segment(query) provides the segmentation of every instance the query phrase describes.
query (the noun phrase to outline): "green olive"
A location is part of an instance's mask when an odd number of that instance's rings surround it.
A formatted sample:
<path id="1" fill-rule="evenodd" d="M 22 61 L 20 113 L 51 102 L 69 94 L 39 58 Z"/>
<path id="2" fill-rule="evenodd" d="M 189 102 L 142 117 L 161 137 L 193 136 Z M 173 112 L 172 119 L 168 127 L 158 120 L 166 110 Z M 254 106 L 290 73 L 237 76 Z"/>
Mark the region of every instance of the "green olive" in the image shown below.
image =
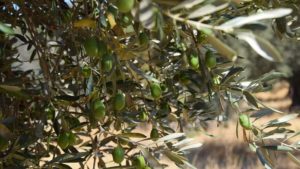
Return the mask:
<path id="1" fill-rule="evenodd" d="M 96 120 L 100 120 L 104 118 L 106 113 L 105 112 L 105 107 L 104 103 L 100 100 L 96 100 L 95 102 L 94 100 L 93 107 L 93 111 L 94 117 Z"/>
<path id="2" fill-rule="evenodd" d="M 220 78 L 220 76 L 216 75 L 217 76 L 213 76 L 212 81 L 213 84 L 215 85 L 219 85 L 221 83 Z"/>
<path id="3" fill-rule="evenodd" d="M 70 132 L 69 131 L 69 135 L 68 142 L 70 146 L 77 144 L 76 143 L 76 139 L 77 141 L 76 136 L 74 133 Z"/>
<path id="4" fill-rule="evenodd" d="M 159 138 L 159 133 L 157 129 L 155 128 L 154 127 L 151 131 L 150 136 L 151 139 L 155 141 L 156 140 Z"/>
<path id="5" fill-rule="evenodd" d="M 98 56 L 98 41 L 96 37 L 93 37 L 89 38 L 85 41 L 83 45 L 85 49 L 87 55 L 95 57 Z"/>
<path id="6" fill-rule="evenodd" d="M 106 54 L 108 55 L 104 55 L 104 57 L 103 57 L 101 62 L 102 70 L 106 73 L 112 72 L 111 71 L 113 67 L 113 56 Z"/>
<path id="7" fill-rule="evenodd" d="M 139 118 L 141 121 L 148 121 L 148 116 L 147 112 L 144 111 L 140 113 Z"/>
<path id="8" fill-rule="evenodd" d="M 133 161 L 133 165 L 134 165 L 136 169 L 144 169 L 146 167 L 146 163 L 144 157 L 140 155 L 136 157 Z"/>
<path id="9" fill-rule="evenodd" d="M 84 66 L 81 71 L 82 71 L 82 74 L 84 78 L 89 78 L 91 74 L 91 72 L 92 72 L 90 67 L 86 66 Z"/>
<path id="10" fill-rule="evenodd" d="M 121 22 L 122 26 L 128 26 L 132 24 L 132 21 L 133 19 L 131 15 L 123 15 L 121 19 Z"/>
<path id="11" fill-rule="evenodd" d="M 190 66 L 194 69 L 198 69 L 199 67 L 199 59 L 197 55 L 193 54 L 191 54 L 191 56 L 189 58 L 189 62 Z"/>
<path id="12" fill-rule="evenodd" d="M 118 8 L 120 12 L 125 13 L 130 12 L 134 5 L 134 1 L 136 0 L 117 0 L 116 5 Z"/>
<path id="13" fill-rule="evenodd" d="M 157 83 L 152 83 L 150 86 L 151 94 L 154 99 L 157 99 L 161 97 L 162 93 L 162 91 L 160 85 Z"/>
<path id="14" fill-rule="evenodd" d="M 125 94 L 122 92 L 118 92 L 114 98 L 114 109 L 118 111 L 122 110 L 125 106 L 126 105 Z"/>
<path id="15" fill-rule="evenodd" d="M 116 163 L 121 163 L 124 159 L 125 154 L 124 149 L 120 146 L 116 147 L 115 147 L 112 152 L 113 161 Z"/>
<path id="16" fill-rule="evenodd" d="M 140 33 L 138 38 L 139 40 L 140 45 L 144 46 L 147 45 L 148 45 L 149 41 L 149 39 L 146 33 L 145 32 L 141 32 L 143 33 Z"/>
<path id="17" fill-rule="evenodd" d="M 167 85 L 166 85 L 162 83 L 160 85 L 162 91 L 165 92 L 166 92 L 168 88 Z"/>
<path id="18" fill-rule="evenodd" d="M 252 124 L 248 115 L 244 114 L 241 114 L 239 117 L 239 121 L 241 126 L 245 129 L 247 130 L 251 130 L 252 128 Z"/>
<path id="19" fill-rule="evenodd" d="M 212 51 L 207 51 L 206 54 L 205 61 L 206 65 L 208 68 L 212 68 L 216 66 L 217 63 L 216 58 L 213 53 Z"/>
<path id="20" fill-rule="evenodd" d="M 85 41 L 83 45 L 85 49 L 87 55 L 94 57 L 101 57 L 105 54 L 107 53 L 107 46 L 103 41 L 99 41 L 96 37 L 93 37 L 89 38 Z"/>
<path id="21" fill-rule="evenodd" d="M 9 143 L 7 139 L 2 136 L 0 136 L 0 151 L 3 151 L 7 149 L 9 145 Z"/>
<path id="22" fill-rule="evenodd" d="M 69 133 L 65 132 L 63 133 L 61 133 L 58 138 L 58 145 L 63 149 L 67 148 L 69 145 Z"/>
<path id="23" fill-rule="evenodd" d="M 103 57 L 104 55 L 108 53 L 107 45 L 106 45 L 104 41 L 101 40 L 97 42 L 99 43 L 97 44 L 98 48 L 98 55 L 99 57 Z"/>
<path id="24" fill-rule="evenodd" d="M 202 43 L 206 38 L 207 36 L 204 32 L 200 31 L 198 31 L 197 37 L 198 43 Z"/>

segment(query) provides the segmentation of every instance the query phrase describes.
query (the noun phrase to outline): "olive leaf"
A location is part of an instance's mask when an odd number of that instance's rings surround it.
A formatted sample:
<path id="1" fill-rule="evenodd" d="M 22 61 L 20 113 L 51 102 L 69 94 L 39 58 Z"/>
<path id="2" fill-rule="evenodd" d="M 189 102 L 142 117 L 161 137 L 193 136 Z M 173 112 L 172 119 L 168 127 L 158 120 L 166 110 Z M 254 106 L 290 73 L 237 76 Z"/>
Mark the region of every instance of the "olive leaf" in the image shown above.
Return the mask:
<path id="1" fill-rule="evenodd" d="M 241 40 L 243 40 L 247 42 L 254 50 L 257 53 L 264 58 L 270 61 L 282 62 L 283 58 L 276 48 L 269 42 L 266 40 L 250 32 L 239 32 L 235 35 Z"/>
<path id="2" fill-rule="evenodd" d="M 11 35 L 15 33 L 13 29 L 5 24 L 1 22 L 0 23 L 0 31 L 1 31 L 6 34 Z"/>
<path id="3" fill-rule="evenodd" d="M 144 138 L 148 137 L 143 134 L 139 133 L 123 133 L 118 136 L 123 137 L 127 137 L 140 138 Z"/>
<path id="4" fill-rule="evenodd" d="M 163 155 L 166 155 L 169 159 L 173 161 L 177 164 L 183 165 L 185 160 L 186 161 L 187 161 L 186 159 L 179 155 L 174 152 L 167 150 L 166 149 L 163 153 L 165 154 Z"/>
<path id="5" fill-rule="evenodd" d="M 251 93 L 247 91 L 243 91 L 243 93 L 247 101 L 249 102 L 257 108 L 258 108 L 258 105 L 256 99 Z"/>
<path id="6" fill-rule="evenodd" d="M 256 154 L 257 154 L 259 159 L 263 165 L 266 169 L 271 169 L 274 167 L 272 167 L 264 156 L 264 155 L 260 149 L 258 148 L 256 148 Z"/>
<path id="7" fill-rule="evenodd" d="M 173 133 L 168 135 L 167 135 L 157 140 L 156 142 L 160 142 L 167 141 L 179 138 L 185 136 L 185 133 Z"/>
<path id="8" fill-rule="evenodd" d="M 186 0 L 182 2 L 171 9 L 171 11 L 174 11 L 180 9 L 188 9 L 193 7 L 205 1 L 203 0 Z"/>
<path id="9" fill-rule="evenodd" d="M 280 118 L 273 120 L 270 121 L 266 124 L 263 126 L 269 126 L 271 125 L 284 123 L 294 119 L 300 115 L 295 113 L 293 114 L 286 115 Z"/>
<path id="10" fill-rule="evenodd" d="M 203 144 L 201 143 L 197 143 L 189 145 L 183 147 L 179 149 L 179 151 L 183 151 L 187 150 L 201 147 Z"/>
<path id="11" fill-rule="evenodd" d="M 208 43 L 209 43 L 223 56 L 224 56 L 231 61 L 232 61 L 236 60 L 237 56 L 237 54 L 234 50 L 217 38 L 213 35 L 207 35 L 206 39 Z"/>
<path id="12" fill-rule="evenodd" d="M 220 25 L 220 29 L 229 30 L 227 29 L 237 28 L 247 24 L 262 20 L 267 19 L 279 18 L 290 14 L 292 11 L 291 9 L 287 8 L 278 8 L 280 9 L 276 9 L 264 11 L 253 15 L 237 17 L 226 22 Z"/>
<path id="13" fill-rule="evenodd" d="M 193 19 L 208 15 L 224 9 L 228 7 L 229 3 L 225 3 L 217 6 L 212 4 L 208 4 L 197 9 L 190 13 L 188 16 L 189 19 Z"/>
<path id="14" fill-rule="evenodd" d="M 137 147 L 141 150 L 141 152 L 147 161 L 150 165 L 152 167 L 156 169 L 163 169 L 163 167 L 158 161 L 147 149 L 140 146 Z"/>
<path id="15" fill-rule="evenodd" d="M 279 146 L 262 146 L 262 148 L 269 149 L 269 150 L 284 151 L 288 151 L 289 152 L 295 150 L 290 147 L 282 145 L 277 145 Z"/>

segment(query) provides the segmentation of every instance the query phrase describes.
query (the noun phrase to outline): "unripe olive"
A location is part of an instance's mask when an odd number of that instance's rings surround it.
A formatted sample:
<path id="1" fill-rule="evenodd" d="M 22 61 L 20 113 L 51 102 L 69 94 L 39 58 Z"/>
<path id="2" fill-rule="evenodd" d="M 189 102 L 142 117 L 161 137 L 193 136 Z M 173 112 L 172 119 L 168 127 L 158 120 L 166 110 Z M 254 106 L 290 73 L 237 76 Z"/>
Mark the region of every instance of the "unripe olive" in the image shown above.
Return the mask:
<path id="1" fill-rule="evenodd" d="M 239 117 L 239 121 L 241 126 L 245 129 L 247 130 L 251 130 L 252 128 L 252 124 L 248 115 L 244 114 L 241 114 Z"/>
<path id="2" fill-rule="evenodd" d="M 125 13 L 129 12 L 133 7 L 134 5 L 134 1 L 136 0 L 117 0 L 116 5 L 118 8 L 120 12 Z"/>
<path id="3" fill-rule="evenodd" d="M 111 71 L 113 67 L 113 56 L 108 54 L 104 55 L 101 62 L 102 70 L 107 73 L 111 72 Z"/>
<path id="4" fill-rule="evenodd" d="M 162 83 L 160 85 L 162 91 L 165 92 L 166 92 L 168 88 L 166 87 L 168 86 Z"/>
<path id="5" fill-rule="evenodd" d="M 9 143 L 7 139 L 2 136 L 0 136 L 0 151 L 3 151 L 7 149 L 9 145 Z"/>
<path id="6" fill-rule="evenodd" d="M 122 24 L 126 26 L 130 24 L 131 20 L 128 16 L 124 15 L 122 18 Z"/>
<path id="7" fill-rule="evenodd" d="M 154 99 L 158 99 L 160 96 L 161 98 L 162 92 L 160 85 L 157 83 L 152 83 L 150 86 L 151 94 Z"/>
<path id="8" fill-rule="evenodd" d="M 144 111 L 140 113 L 139 118 L 141 121 L 147 121 L 148 119 L 148 114 Z"/>
<path id="9" fill-rule="evenodd" d="M 58 145 L 63 149 L 67 148 L 69 145 L 69 133 L 65 132 L 63 133 L 61 133 L 58 138 Z"/>
<path id="10" fill-rule="evenodd" d="M 191 54 L 189 58 L 189 65 L 194 69 L 198 69 L 199 67 L 199 59 L 197 55 L 193 54 Z"/>
<path id="11" fill-rule="evenodd" d="M 89 38 L 85 41 L 83 45 L 85 49 L 87 55 L 95 57 L 98 56 L 98 43 L 97 38 L 93 37 L 92 37 L 90 38 Z"/>
<path id="12" fill-rule="evenodd" d="M 91 74 L 91 72 L 92 72 L 90 67 L 86 66 L 84 66 L 81 71 L 84 78 L 89 78 Z"/>
<path id="13" fill-rule="evenodd" d="M 207 51 L 206 54 L 205 61 L 206 65 L 208 68 L 212 68 L 216 66 L 217 60 L 216 62 L 216 57 L 214 55 L 212 51 Z"/>
<path id="14" fill-rule="evenodd" d="M 141 32 L 143 33 L 140 33 L 138 39 L 139 37 L 139 41 L 140 45 L 148 45 L 149 41 L 149 39 L 146 33 L 145 32 Z"/>
<path id="15" fill-rule="evenodd" d="M 213 76 L 212 81 L 214 85 L 218 85 L 222 82 L 220 80 L 220 76 L 216 75 L 217 76 Z"/>
<path id="16" fill-rule="evenodd" d="M 157 140 L 159 137 L 159 133 L 157 129 L 155 128 L 154 128 L 151 130 L 150 137 L 152 140 Z"/>
<path id="17" fill-rule="evenodd" d="M 102 41 L 99 41 L 96 37 L 93 37 L 89 38 L 85 41 L 83 45 L 87 54 L 88 55 L 94 57 L 100 57 L 107 53 L 107 48 L 106 44 Z"/>
<path id="18" fill-rule="evenodd" d="M 144 157 L 140 155 L 136 157 L 135 158 L 133 161 L 133 165 L 134 165 L 136 169 L 144 169 L 146 167 L 146 163 Z"/>
<path id="19" fill-rule="evenodd" d="M 104 118 L 106 113 L 105 112 L 105 106 L 103 102 L 99 100 L 97 100 L 93 102 L 93 113 L 94 117 L 96 120 L 100 120 Z"/>
<path id="20" fill-rule="evenodd" d="M 74 133 L 70 132 L 69 131 L 69 135 L 68 142 L 70 146 L 77 144 L 76 143 L 76 139 L 77 141 L 76 136 Z"/>
<path id="21" fill-rule="evenodd" d="M 98 55 L 99 57 L 103 57 L 104 55 L 108 53 L 108 51 L 106 43 L 103 41 L 102 40 L 98 41 L 98 45 L 97 43 L 98 49 Z"/>
<path id="22" fill-rule="evenodd" d="M 207 36 L 204 32 L 200 31 L 198 31 L 197 37 L 198 43 L 202 43 L 206 38 Z"/>
<path id="23" fill-rule="evenodd" d="M 115 147 L 112 152 L 113 161 L 117 163 L 121 163 L 124 159 L 124 155 L 125 155 L 124 149 L 120 146 L 116 147 Z"/>
<path id="24" fill-rule="evenodd" d="M 125 94 L 121 92 L 118 92 L 114 98 L 114 109 L 118 111 L 122 110 L 125 106 L 126 105 Z"/>

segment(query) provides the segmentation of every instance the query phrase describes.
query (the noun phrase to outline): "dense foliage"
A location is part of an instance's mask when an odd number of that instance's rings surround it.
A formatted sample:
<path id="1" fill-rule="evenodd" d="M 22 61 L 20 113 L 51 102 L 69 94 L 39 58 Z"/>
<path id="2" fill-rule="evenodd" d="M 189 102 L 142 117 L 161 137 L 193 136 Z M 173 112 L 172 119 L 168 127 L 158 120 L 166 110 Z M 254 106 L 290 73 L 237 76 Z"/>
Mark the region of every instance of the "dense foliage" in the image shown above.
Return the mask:
<path id="1" fill-rule="evenodd" d="M 289 120 L 296 118 L 298 114 L 290 114 L 262 125 L 256 125 L 255 121 L 263 116 L 280 111 L 267 107 L 254 97 L 252 93 L 269 90 L 274 80 L 285 75 L 281 73 L 271 72 L 249 82 L 243 74 L 244 68 L 235 63 L 244 57 L 239 55 L 221 40 L 228 37 L 247 42 L 257 53 L 267 60 L 281 62 L 284 58 L 271 43 L 253 33 L 257 29 L 265 29 L 259 21 L 266 19 L 274 19 L 274 29 L 278 34 L 297 39 L 299 27 L 297 2 L 293 0 L 277 1 L 234 0 L 230 1 L 212 0 L 208 1 L 198 0 L 113 0 L 109 1 L 103 0 L 70 1 L 56 0 L 5 0 L 0 2 L 1 13 L 0 36 L 0 111 L 1 115 L 0 132 L 0 167 L 5 168 L 9 167 L 22 168 L 70 168 L 66 163 L 77 163 L 83 168 L 88 160 L 94 160 L 94 167 L 108 168 L 114 166 L 118 168 L 165 168 L 159 161 L 162 155 L 167 157 L 178 166 L 184 168 L 194 168 L 185 157 L 189 149 L 202 146 L 192 138 L 200 134 L 206 134 L 206 122 L 213 120 L 221 122 L 236 113 L 239 117 L 237 127 L 243 130 L 243 138 L 257 154 L 264 166 L 268 168 L 274 166 L 269 155 L 275 150 L 284 151 L 294 162 L 299 163 L 292 152 L 299 149 L 299 143 L 291 144 L 287 141 L 291 138 L 297 136 L 297 132 L 287 128 Z M 147 133 L 140 133 L 136 128 L 145 122 L 153 128 Z M 279 144 L 273 145 L 263 144 L 268 139 L 277 140 Z M 248 102 L 247 109 L 238 107 L 240 102 Z"/>

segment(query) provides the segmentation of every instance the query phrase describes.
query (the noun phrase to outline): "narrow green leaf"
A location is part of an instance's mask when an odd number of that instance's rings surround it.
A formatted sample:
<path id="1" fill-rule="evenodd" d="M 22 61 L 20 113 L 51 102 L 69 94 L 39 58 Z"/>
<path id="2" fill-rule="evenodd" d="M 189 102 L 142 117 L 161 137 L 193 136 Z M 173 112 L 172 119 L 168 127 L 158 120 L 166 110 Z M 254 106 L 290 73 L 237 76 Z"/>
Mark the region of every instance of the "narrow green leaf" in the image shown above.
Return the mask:
<path id="1" fill-rule="evenodd" d="M 229 3 L 226 3 L 216 6 L 212 4 L 208 4 L 204 6 L 202 6 L 199 8 L 190 13 L 188 16 L 189 19 L 193 19 L 201 17 L 212 14 L 216 12 L 224 9 L 228 7 Z"/>
<path id="2" fill-rule="evenodd" d="M 174 11 L 180 9 L 189 9 L 205 1 L 203 0 L 186 0 L 182 2 L 171 9 L 171 11 Z"/>
<path id="3" fill-rule="evenodd" d="M 167 141 L 179 138 L 185 136 L 185 133 L 172 133 L 174 134 L 170 134 L 161 138 L 156 141 L 156 142 L 160 142 Z"/>
<path id="4" fill-rule="evenodd" d="M 182 161 L 186 161 L 183 157 L 171 151 L 167 150 L 166 149 L 163 153 L 171 160 L 177 164 L 183 165 L 185 163 Z"/>
<path id="5" fill-rule="evenodd" d="M 197 144 L 193 144 L 185 146 L 179 149 L 179 151 L 183 151 L 187 150 L 201 147 L 203 144 L 201 143 L 195 143 Z"/>
<path id="6" fill-rule="evenodd" d="M 285 123 L 291 120 L 296 118 L 296 116 L 297 118 L 299 114 L 293 113 L 295 114 L 291 114 L 281 117 L 281 118 L 269 121 L 265 126 L 268 126 L 278 124 Z"/>
<path id="7" fill-rule="evenodd" d="M 270 115 L 274 113 L 274 111 L 270 109 L 266 108 L 262 109 L 250 115 L 250 117 L 252 117 L 258 119 L 264 116 Z"/>
<path id="8" fill-rule="evenodd" d="M 1 22 L 0 23 L 0 30 L 4 33 L 9 35 L 14 34 L 14 32 L 12 28 Z"/>
<path id="9" fill-rule="evenodd" d="M 183 140 L 178 142 L 173 145 L 175 147 L 179 147 L 179 146 L 187 144 L 195 140 L 196 139 L 191 138 L 187 138 Z"/>
<path id="10" fill-rule="evenodd" d="M 258 105 L 256 99 L 251 93 L 247 91 L 243 91 L 243 93 L 247 101 L 253 105 L 257 108 L 258 108 Z"/>
<path id="11" fill-rule="evenodd" d="M 229 30 L 231 29 L 240 27 L 247 24 L 262 20 L 267 19 L 279 18 L 287 15 L 291 13 L 292 11 L 292 9 L 284 8 L 278 8 L 280 9 L 275 9 L 261 12 L 253 15 L 237 17 L 226 22 L 221 25 L 220 24 L 220 29 Z"/>
<path id="12" fill-rule="evenodd" d="M 277 49 L 268 41 L 260 37 L 255 35 L 251 32 L 238 32 L 237 35 L 238 38 L 245 41 L 252 47 L 255 52 L 264 58 L 270 61 L 282 62 L 283 58 Z"/>
<path id="13" fill-rule="evenodd" d="M 58 156 L 49 162 L 49 163 L 53 163 L 57 162 L 61 163 L 70 162 L 77 161 L 75 162 L 83 161 L 85 160 L 81 157 L 84 157 L 92 153 L 90 152 L 81 152 L 79 153 L 67 154 L 63 154 Z"/>
<path id="14" fill-rule="evenodd" d="M 137 147 L 141 150 L 141 151 L 146 160 L 150 165 L 152 168 L 159 169 L 163 169 L 163 167 L 153 155 L 146 149 L 140 146 Z"/>
<path id="15" fill-rule="evenodd" d="M 233 61 L 237 59 L 237 53 L 231 48 L 226 44 L 221 41 L 213 35 L 210 35 L 208 34 L 206 39 L 208 43 L 210 43 L 220 54 L 224 56 L 231 61 Z"/>
<path id="16" fill-rule="evenodd" d="M 123 137 L 127 137 L 140 138 L 146 138 L 147 136 L 143 134 L 139 133 L 123 133 L 119 135 L 119 136 Z"/>
<path id="17" fill-rule="evenodd" d="M 262 148 L 269 149 L 269 150 L 284 151 L 288 151 L 289 152 L 294 150 L 290 147 L 281 145 L 277 145 L 279 146 L 262 146 Z"/>
<path id="18" fill-rule="evenodd" d="M 257 154 L 259 159 L 263 165 L 266 169 L 272 169 L 272 167 L 266 159 L 263 154 L 259 148 L 256 149 L 256 154 Z"/>

